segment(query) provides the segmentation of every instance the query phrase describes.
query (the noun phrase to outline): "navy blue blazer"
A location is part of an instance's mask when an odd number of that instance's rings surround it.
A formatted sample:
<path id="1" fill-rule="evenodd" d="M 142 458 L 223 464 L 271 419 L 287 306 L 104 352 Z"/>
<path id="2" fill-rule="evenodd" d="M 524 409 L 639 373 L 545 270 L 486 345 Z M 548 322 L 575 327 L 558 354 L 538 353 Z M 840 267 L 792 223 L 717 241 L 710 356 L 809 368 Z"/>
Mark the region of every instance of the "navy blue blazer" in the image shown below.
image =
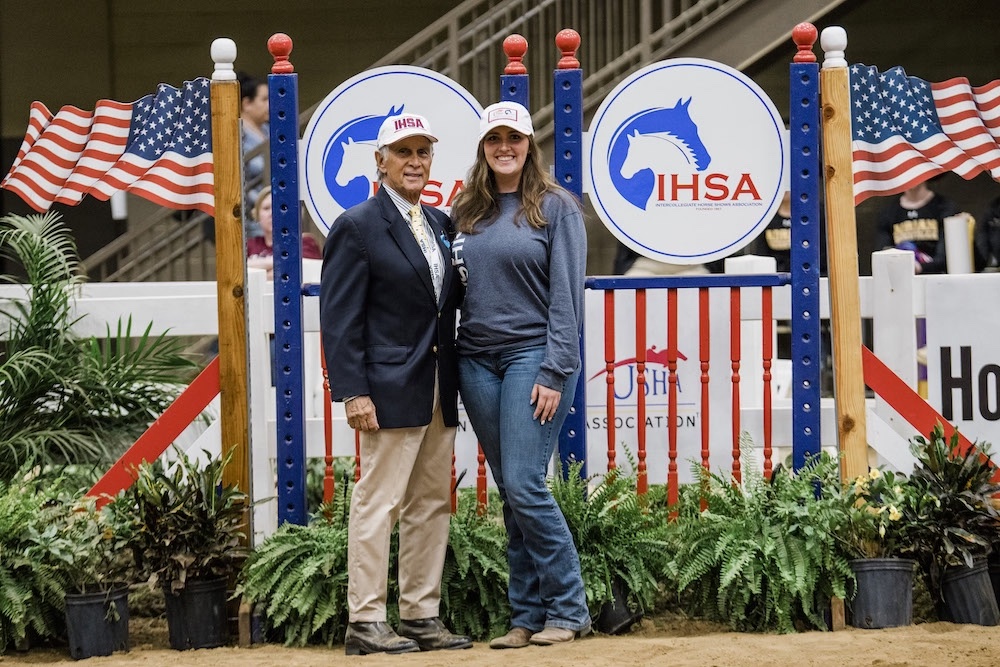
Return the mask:
<path id="1" fill-rule="evenodd" d="M 458 425 L 457 393 L 458 389 L 457 355 L 455 347 L 455 321 L 459 291 L 451 261 L 450 240 L 454 234 L 450 218 L 433 207 L 422 206 L 424 217 L 430 224 L 444 259 L 444 275 L 440 298 L 435 300 L 430 270 L 409 225 L 385 191 L 379 190 L 374 197 L 345 211 L 335 220 L 325 241 L 321 279 L 320 312 L 322 339 L 332 398 L 337 400 L 356 395 L 368 395 L 373 399 L 380 428 L 416 427 L 431 423 L 435 369 L 439 372 L 441 407 L 446 426 Z"/>

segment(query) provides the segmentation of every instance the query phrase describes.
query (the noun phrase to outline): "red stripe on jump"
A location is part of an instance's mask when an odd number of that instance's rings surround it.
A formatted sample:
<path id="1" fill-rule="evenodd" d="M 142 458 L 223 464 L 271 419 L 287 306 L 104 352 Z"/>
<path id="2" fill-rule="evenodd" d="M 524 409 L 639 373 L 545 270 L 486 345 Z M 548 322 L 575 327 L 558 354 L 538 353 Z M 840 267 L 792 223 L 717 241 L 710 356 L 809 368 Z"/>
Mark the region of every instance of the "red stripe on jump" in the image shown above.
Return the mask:
<path id="1" fill-rule="evenodd" d="M 926 437 L 939 422 L 942 426 L 945 438 L 950 439 L 956 429 L 912 388 L 902 380 L 866 346 L 862 345 L 863 372 L 865 384 L 884 400 L 902 417 L 921 434 Z M 975 445 L 959 431 L 959 449 L 963 454 Z M 993 481 L 1000 481 L 1000 467 L 993 475 Z"/>
<path id="2" fill-rule="evenodd" d="M 97 497 L 97 507 L 103 506 L 122 490 L 127 489 L 134 481 L 133 470 L 143 462 L 156 460 L 192 421 L 199 416 L 220 391 L 219 360 L 216 356 L 196 378 L 99 480 L 87 495 Z"/>

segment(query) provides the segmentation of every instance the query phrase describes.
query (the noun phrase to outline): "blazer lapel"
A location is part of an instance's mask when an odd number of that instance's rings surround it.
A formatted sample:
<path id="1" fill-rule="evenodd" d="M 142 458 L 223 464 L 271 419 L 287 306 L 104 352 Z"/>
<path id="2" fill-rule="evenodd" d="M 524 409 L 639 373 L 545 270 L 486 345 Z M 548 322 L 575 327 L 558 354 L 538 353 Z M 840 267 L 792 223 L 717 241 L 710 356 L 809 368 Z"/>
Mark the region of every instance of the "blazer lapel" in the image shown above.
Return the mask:
<path id="1" fill-rule="evenodd" d="M 388 229 L 391 235 L 427 290 L 432 300 L 434 299 L 434 291 L 428 264 L 415 239 L 408 223 L 402 216 L 388 195 L 380 190 L 378 194 L 383 217 L 388 223 Z"/>

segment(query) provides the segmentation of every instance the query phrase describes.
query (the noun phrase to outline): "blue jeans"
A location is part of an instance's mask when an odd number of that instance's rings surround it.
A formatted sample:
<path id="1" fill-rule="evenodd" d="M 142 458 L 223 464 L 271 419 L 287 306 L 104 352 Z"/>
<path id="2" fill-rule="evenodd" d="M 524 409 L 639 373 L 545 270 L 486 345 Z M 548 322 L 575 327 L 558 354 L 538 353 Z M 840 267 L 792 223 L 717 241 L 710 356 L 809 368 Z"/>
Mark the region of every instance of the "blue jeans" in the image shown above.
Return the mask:
<path id="1" fill-rule="evenodd" d="M 508 536 L 509 584 L 508 593 L 512 611 L 511 626 L 537 631 L 547 626 L 578 630 L 589 627 L 590 619 L 577 551 L 563 516 L 546 485 L 548 467 L 560 430 L 572 403 L 579 371 L 568 379 L 554 419 L 543 425 L 533 418 L 534 407 L 530 402 L 531 393 L 545 353 L 544 345 L 506 352 L 464 356 L 459 359 L 460 389 L 463 402 L 491 469 L 503 503 L 503 514 Z"/>

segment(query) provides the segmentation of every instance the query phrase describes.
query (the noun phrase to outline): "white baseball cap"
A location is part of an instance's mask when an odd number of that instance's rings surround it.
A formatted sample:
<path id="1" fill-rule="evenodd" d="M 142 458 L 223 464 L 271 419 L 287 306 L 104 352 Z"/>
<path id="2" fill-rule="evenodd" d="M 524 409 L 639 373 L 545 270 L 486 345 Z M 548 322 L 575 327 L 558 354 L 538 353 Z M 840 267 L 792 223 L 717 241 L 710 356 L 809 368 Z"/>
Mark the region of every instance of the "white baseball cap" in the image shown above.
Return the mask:
<path id="1" fill-rule="evenodd" d="M 517 131 L 526 136 L 532 136 L 534 132 L 530 114 L 524 106 L 516 102 L 504 101 L 490 105 L 484 110 L 480 122 L 479 142 L 492 130 L 498 127 L 508 127 Z"/>
<path id="2" fill-rule="evenodd" d="M 381 148 L 395 143 L 410 136 L 426 136 L 432 143 L 438 141 L 437 137 L 432 133 L 429 123 L 425 117 L 417 114 L 401 114 L 387 117 L 381 125 L 377 137 L 377 143 L 376 148 Z"/>

